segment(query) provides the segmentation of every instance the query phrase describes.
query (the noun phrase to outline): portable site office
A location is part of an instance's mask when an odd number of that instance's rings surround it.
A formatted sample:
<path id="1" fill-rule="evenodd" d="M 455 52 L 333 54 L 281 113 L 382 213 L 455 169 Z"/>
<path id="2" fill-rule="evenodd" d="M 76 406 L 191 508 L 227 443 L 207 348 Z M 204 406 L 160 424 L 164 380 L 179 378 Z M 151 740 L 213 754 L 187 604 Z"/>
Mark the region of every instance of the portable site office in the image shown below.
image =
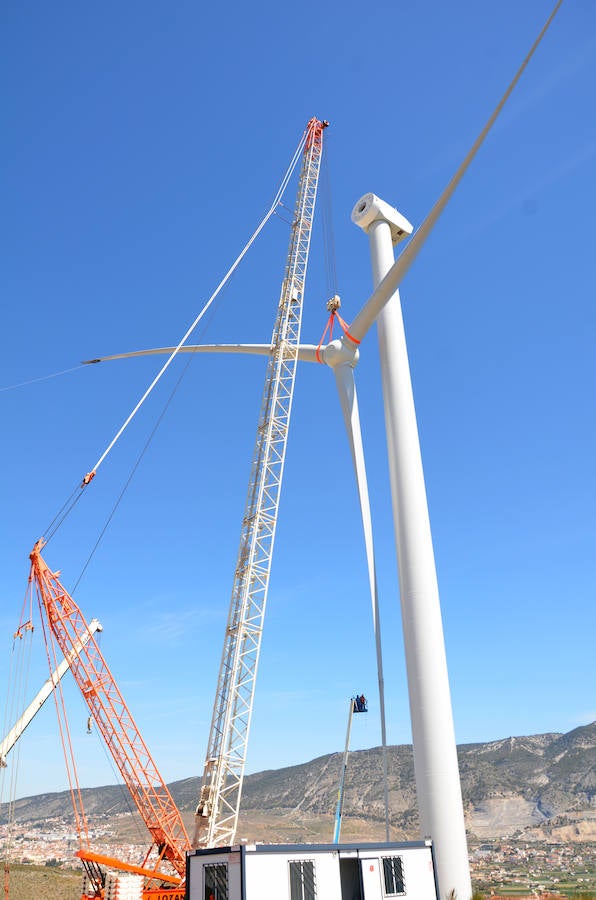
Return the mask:
<path id="1" fill-rule="evenodd" d="M 432 842 L 427 840 L 404 843 L 266 845 L 262 844 L 198 850 L 187 857 L 187 900 L 382 900 L 393 897 L 405 897 L 409 900 L 437 900 L 437 887 Z"/>

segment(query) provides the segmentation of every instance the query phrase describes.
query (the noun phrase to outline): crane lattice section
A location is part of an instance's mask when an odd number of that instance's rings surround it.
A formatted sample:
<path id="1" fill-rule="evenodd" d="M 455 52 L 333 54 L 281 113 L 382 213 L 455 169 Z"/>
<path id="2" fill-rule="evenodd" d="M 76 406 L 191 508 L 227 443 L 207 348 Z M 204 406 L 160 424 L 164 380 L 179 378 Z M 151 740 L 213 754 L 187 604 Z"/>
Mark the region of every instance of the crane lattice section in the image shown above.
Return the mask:
<path id="1" fill-rule="evenodd" d="M 70 669 L 102 736 L 151 835 L 158 857 L 169 861 L 180 878 L 185 876 L 185 853 L 190 847 L 190 842 L 178 809 L 158 770 L 99 648 L 78 606 L 59 581 L 58 574 L 50 570 L 41 555 L 42 541 L 38 541 L 30 555 L 31 563 L 30 583 L 36 588 L 40 607 L 44 613 L 50 629 L 63 654 L 70 659 Z"/>
<path id="2" fill-rule="evenodd" d="M 286 265 L 268 362 L 233 586 L 197 816 L 197 827 L 194 843 L 209 846 L 230 845 L 235 838 L 258 664 L 293 394 L 302 316 L 304 289 L 323 144 L 322 136 L 326 123 L 313 118 L 307 125 L 302 162 Z"/>

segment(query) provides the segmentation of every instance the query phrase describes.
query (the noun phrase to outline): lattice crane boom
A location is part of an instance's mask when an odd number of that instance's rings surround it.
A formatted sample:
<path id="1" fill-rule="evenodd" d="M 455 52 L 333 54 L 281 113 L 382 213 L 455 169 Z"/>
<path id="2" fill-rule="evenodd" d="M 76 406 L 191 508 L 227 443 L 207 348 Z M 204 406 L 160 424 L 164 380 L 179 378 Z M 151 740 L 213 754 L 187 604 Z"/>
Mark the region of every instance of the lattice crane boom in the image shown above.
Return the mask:
<path id="1" fill-rule="evenodd" d="M 72 660 L 72 656 L 64 658 L 55 669 L 15 724 L 0 743 L 0 768 L 6 767 L 6 756 L 13 747 L 56 688 L 60 680 L 68 670 Z M 92 633 L 103 630 L 101 624 L 97 619 L 93 619 L 89 626 L 90 631 L 82 636 L 82 643 L 86 643 Z M 78 645 L 73 652 L 73 657 L 80 650 Z"/>
<path id="2" fill-rule="evenodd" d="M 268 362 L 238 554 L 199 803 L 197 807 L 194 844 L 212 846 L 233 844 L 236 832 L 262 633 L 296 371 L 306 272 L 323 145 L 322 136 L 327 123 L 313 118 L 307 124 L 300 175 L 286 265 L 271 343 L 272 351 Z"/>
<path id="3" fill-rule="evenodd" d="M 40 554 L 44 541 L 39 540 L 30 555 L 31 563 L 30 582 L 37 592 L 40 606 L 55 639 L 65 657 L 69 658 L 71 671 L 101 734 L 150 833 L 158 855 L 157 863 L 167 859 L 181 880 L 185 875 L 185 853 L 190 847 L 190 842 L 178 809 L 154 762 L 110 671 L 95 638 L 88 635 L 89 628 L 78 606 L 59 581 L 59 574 L 51 571 Z M 168 881 L 177 880 L 169 876 Z"/>

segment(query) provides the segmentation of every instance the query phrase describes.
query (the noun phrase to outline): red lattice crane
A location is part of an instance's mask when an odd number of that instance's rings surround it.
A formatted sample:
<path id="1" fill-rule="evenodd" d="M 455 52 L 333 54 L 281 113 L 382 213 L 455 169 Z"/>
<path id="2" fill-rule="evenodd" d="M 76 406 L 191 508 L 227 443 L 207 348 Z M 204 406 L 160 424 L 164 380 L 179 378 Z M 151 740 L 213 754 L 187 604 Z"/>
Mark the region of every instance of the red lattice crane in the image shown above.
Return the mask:
<path id="1" fill-rule="evenodd" d="M 135 866 L 95 853 L 86 847 L 77 852 L 90 876 L 97 880 L 98 866 L 105 865 L 144 875 L 148 880 L 173 886 L 181 885 L 185 877 L 186 853 L 191 845 L 179 811 L 159 772 L 107 665 L 96 641 L 92 636 L 83 647 L 81 638 L 89 632 L 89 628 L 78 606 L 59 581 L 59 572 L 52 572 L 40 554 L 44 544 L 43 538 L 37 542 L 30 555 L 31 565 L 29 580 L 32 590 L 36 589 L 40 610 L 64 656 L 71 653 L 74 657 L 70 667 L 76 682 L 148 830 L 153 842 L 142 865 Z"/>

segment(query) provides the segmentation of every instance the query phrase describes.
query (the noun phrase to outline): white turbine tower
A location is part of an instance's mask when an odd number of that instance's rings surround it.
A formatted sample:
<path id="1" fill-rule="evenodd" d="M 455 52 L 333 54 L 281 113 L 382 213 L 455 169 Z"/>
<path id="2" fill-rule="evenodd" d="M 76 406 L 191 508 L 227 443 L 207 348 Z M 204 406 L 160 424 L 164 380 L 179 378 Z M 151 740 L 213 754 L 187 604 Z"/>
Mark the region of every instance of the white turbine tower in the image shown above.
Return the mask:
<path id="1" fill-rule="evenodd" d="M 440 198 L 394 262 L 393 246 L 411 234 L 412 228 L 402 214 L 372 194 L 366 194 L 355 206 L 351 218 L 369 234 L 375 290 L 349 327 L 349 333 L 323 347 L 300 344 L 297 359 L 310 362 L 321 361 L 334 370 L 356 475 L 364 530 L 378 652 L 381 650 L 371 520 L 354 373 L 359 355 L 358 347 L 376 321 L 378 327 L 391 486 L 412 728 L 417 794 L 422 835 L 433 838 L 441 899 L 454 892 L 459 900 L 469 900 L 472 891 L 437 581 L 414 405 L 398 288 L 497 118 L 563 2 L 558 1 L 507 90 Z M 267 344 L 180 346 L 178 352 L 219 352 L 270 355 L 273 348 Z M 103 357 L 92 362 L 136 356 L 169 353 L 176 349 L 169 347 Z M 383 675 L 379 669 L 379 691 L 383 698 Z M 382 725 L 384 733 L 384 711 L 381 707 Z"/>
<path id="2" fill-rule="evenodd" d="M 396 289 L 377 317 L 393 511 L 415 768 L 421 834 L 432 836 L 435 844 L 441 898 L 454 889 L 459 899 L 472 896 L 463 807 L 437 579 L 414 403 L 399 294 Z M 373 195 L 369 194 L 356 203 L 351 218 L 369 234 L 375 288 L 394 265 L 395 233 L 403 221 L 399 213 Z"/>

